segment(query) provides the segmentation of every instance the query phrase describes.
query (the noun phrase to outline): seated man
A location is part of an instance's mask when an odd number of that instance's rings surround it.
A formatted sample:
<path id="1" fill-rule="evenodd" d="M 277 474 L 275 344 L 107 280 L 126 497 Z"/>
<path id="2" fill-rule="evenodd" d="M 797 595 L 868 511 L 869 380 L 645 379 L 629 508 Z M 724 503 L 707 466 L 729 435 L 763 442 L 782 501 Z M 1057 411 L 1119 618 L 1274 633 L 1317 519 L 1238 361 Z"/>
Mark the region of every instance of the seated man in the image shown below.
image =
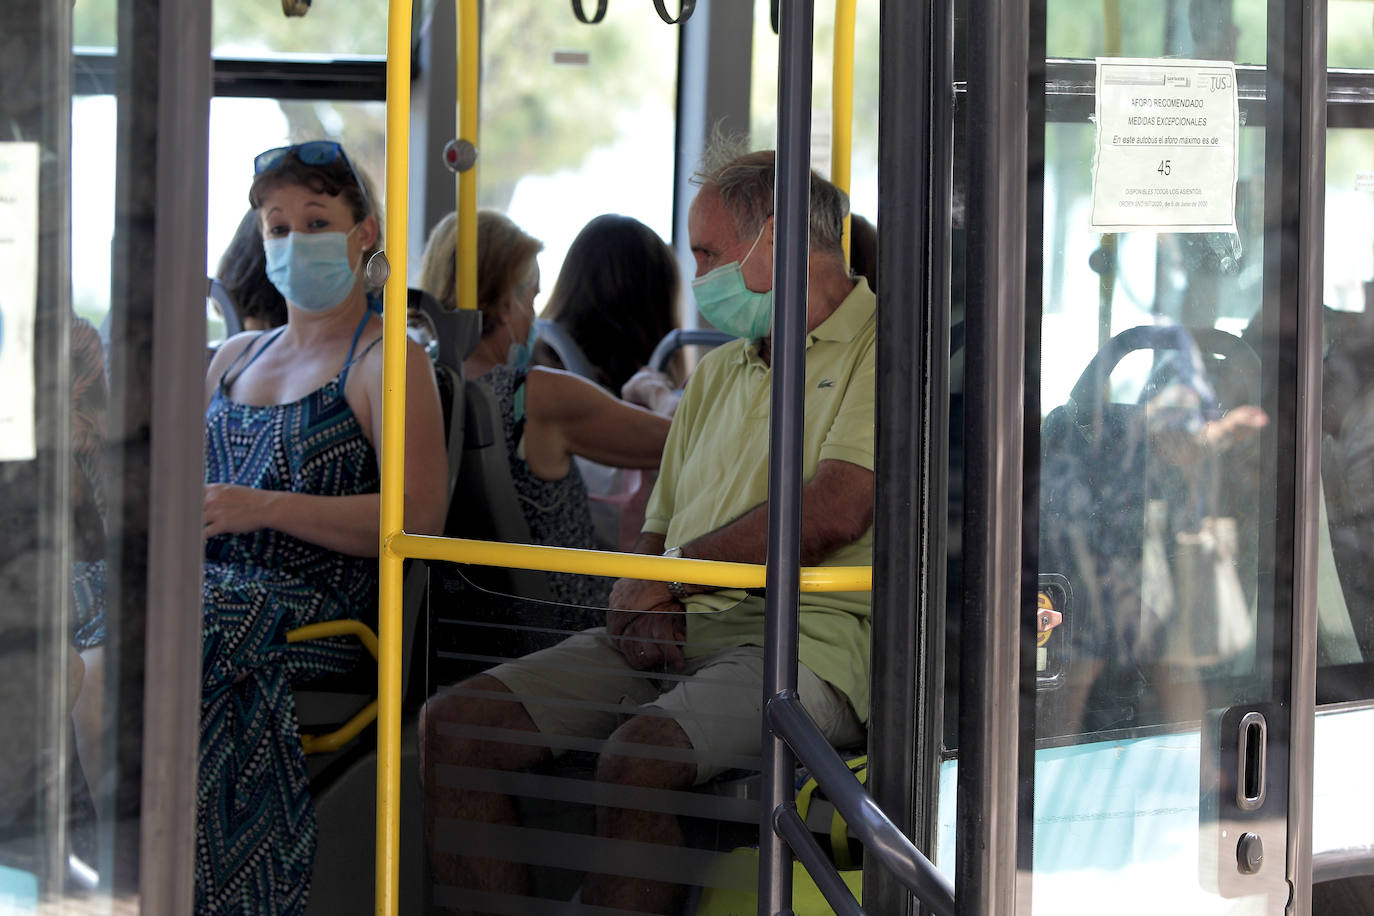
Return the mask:
<path id="1" fill-rule="evenodd" d="M 596 778 L 607 786 L 597 799 L 614 804 L 621 789 L 687 789 L 761 754 L 764 599 L 692 584 L 621 579 L 614 585 L 606 626 L 578 634 L 557 646 L 492 669 L 432 699 L 426 707 L 421 740 L 432 849 L 440 883 L 462 886 L 465 906 L 481 900 L 470 892 L 526 893 L 529 879 L 522 865 L 485 857 L 499 855 L 477 824 L 463 823 L 443 842 L 434 843 L 436 817 L 500 826 L 516 824 L 512 800 L 497 792 L 454 787 L 434 770 L 441 765 L 506 770 L 525 768 L 551 758 L 550 748 L 517 733 L 609 738 L 598 760 Z M 766 555 L 775 156 L 758 151 L 698 174 L 701 189 L 689 213 L 690 242 L 697 261 L 696 293 L 704 318 L 743 338 L 709 353 L 692 378 L 675 417 L 637 548 L 640 553 L 762 564 Z M 802 563 L 809 565 L 868 565 L 872 559 L 875 296 L 866 283 L 850 276 L 840 242 L 847 199 L 834 185 L 812 174 L 807 318 Z M 867 593 L 802 594 L 800 606 L 800 699 L 834 745 L 861 742 L 868 713 L 870 602 Z M 657 880 L 591 874 L 583 888 L 582 903 L 646 912 L 670 912 L 678 888 L 661 874 Z M 597 830 L 604 838 L 681 845 L 682 833 L 674 815 L 628 807 L 600 807 Z M 514 743 L 499 741 L 499 731 L 518 736 Z"/>

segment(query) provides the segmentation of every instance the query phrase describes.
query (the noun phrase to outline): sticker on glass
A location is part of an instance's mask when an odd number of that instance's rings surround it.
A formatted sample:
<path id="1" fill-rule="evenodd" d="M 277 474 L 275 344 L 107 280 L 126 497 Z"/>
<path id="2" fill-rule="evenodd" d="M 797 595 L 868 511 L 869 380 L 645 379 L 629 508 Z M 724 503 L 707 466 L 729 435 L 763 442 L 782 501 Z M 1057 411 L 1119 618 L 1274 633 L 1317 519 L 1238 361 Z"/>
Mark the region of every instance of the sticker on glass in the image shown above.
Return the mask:
<path id="1" fill-rule="evenodd" d="M 0 324 L 3 328 L 3 342 L 0 346 L 0 390 L 6 393 L 0 401 L 0 460 L 33 460 L 35 455 L 34 404 L 34 322 L 36 309 L 37 281 L 39 144 L 24 142 L 0 142 Z"/>
<path id="2" fill-rule="evenodd" d="M 1143 231 L 1166 232 L 1235 232 L 1235 206 L 1238 160 L 1239 107 L 1234 63 L 1226 61 L 1112 58 L 1098 58 L 1096 74 L 1096 143 L 1093 163 L 1092 230 L 1102 232 Z"/>

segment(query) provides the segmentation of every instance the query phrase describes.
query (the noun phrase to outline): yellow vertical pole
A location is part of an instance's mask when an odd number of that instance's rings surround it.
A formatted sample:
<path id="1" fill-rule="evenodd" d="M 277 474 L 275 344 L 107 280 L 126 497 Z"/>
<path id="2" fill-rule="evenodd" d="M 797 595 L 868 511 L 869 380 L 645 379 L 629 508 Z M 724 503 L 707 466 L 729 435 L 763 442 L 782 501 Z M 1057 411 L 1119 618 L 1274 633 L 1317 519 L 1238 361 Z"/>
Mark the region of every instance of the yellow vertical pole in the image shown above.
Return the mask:
<path id="1" fill-rule="evenodd" d="M 469 141 L 480 154 L 479 135 L 480 35 L 479 0 L 459 0 L 457 23 L 457 137 Z M 455 297 L 459 308 L 477 310 L 477 164 L 459 174 L 456 192 L 456 210 L 457 228 Z"/>
<path id="2" fill-rule="evenodd" d="M 381 491 L 379 558 L 379 682 L 375 902 L 376 916 L 396 916 L 398 909 L 400 782 L 400 740 L 402 601 L 402 557 L 389 548 L 390 538 L 404 531 L 405 408 L 407 289 L 407 248 L 412 0 L 389 0 L 386 79 L 386 243 L 391 270 L 384 288 L 382 441 L 380 453 Z"/>
<path id="3" fill-rule="evenodd" d="M 851 177 L 856 0 L 836 0 L 834 37 L 832 92 L 832 149 L 831 180 L 842 191 L 849 193 Z M 843 229 L 843 247 L 847 260 L 850 253 L 850 218 L 846 216 Z"/>

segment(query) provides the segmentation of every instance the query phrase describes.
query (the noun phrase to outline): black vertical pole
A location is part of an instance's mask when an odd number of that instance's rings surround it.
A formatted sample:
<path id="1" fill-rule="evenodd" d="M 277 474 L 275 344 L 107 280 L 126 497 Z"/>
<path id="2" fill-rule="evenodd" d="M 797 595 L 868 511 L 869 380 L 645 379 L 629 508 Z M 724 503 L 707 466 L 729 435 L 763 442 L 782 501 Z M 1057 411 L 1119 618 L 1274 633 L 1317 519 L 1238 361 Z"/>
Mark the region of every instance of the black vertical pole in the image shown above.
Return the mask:
<path id="1" fill-rule="evenodd" d="M 949 343 L 948 246 L 952 137 L 951 29 L 946 0 L 884 0 L 880 9 L 881 62 L 879 96 L 878 313 L 875 542 L 872 644 L 885 650 L 872 652 L 869 791 L 895 825 L 927 853 L 933 846 L 942 706 L 945 594 L 945 488 L 948 446 L 948 353 Z M 894 875 L 876 864 L 865 869 L 862 900 L 867 911 L 898 915 L 912 912 L 912 897 Z"/>
<path id="2" fill-rule="evenodd" d="M 812 0 L 790 0 L 782 5 L 778 87 L 778 141 L 775 192 L 774 312 L 772 341 L 765 667 L 764 698 L 795 692 L 797 680 L 802 466 L 803 399 L 809 234 L 811 65 L 814 19 Z M 760 879 L 759 912 L 762 916 L 791 913 L 791 857 L 772 825 L 773 811 L 791 801 L 794 761 L 791 750 L 763 724 L 763 822 L 760 826 Z"/>
<path id="3" fill-rule="evenodd" d="M 1019 709 L 1020 682 L 1024 328 L 1027 148 L 1028 3 L 1023 0 L 970 0 L 968 45 L 969 167 L 966 342 L 964 571 L 960 642 L 960 705 L 956 878 L 958 913 L 962 916 L 1001 916 L 1015 912 L 1017 857 Z"/>
<path id="4" fill-rule="evenodd" d="M 1300 38 L 1299 192 L 1298 333 L 1298 401 L 1303 407 L 1298 418 L 1294 606 L 1293 619 L 1289 743 L 1290 785 L 1287 873 L 1292 881 L 1295 916 L 1310 916 L 1312 892 L 1312 806 L 1317 655 L 1317 553 L 1320 485 L 1323 333 L 1323 259 L 1316 253 L 1324 251 L 1325 155 L 1327 128 L 1327 4 L 1302 2 Z"/>

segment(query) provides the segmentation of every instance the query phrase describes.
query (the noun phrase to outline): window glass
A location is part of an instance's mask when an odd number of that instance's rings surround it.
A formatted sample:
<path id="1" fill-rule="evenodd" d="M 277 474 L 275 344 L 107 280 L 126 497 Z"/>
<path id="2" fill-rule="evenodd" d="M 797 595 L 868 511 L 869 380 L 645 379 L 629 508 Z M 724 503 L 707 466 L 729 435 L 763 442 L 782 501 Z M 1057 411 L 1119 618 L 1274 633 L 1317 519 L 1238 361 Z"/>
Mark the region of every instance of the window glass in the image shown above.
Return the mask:
<path id="1" fill-rule="evenodd" d="M 207 275 L 218 276 L 221 258 L 249 207 L 248 194 L 253 178 L 253 159 L 257 154 L 271 148 L 312 139 L 332 139 L 343 144 L 357 170 L 371 178 L 379 205 L 384 203 L 385 104 L 378 102 L 290 101 L 267 99 L 215 98 L 211 104 L 207 258 Z M 211 341 L 221 338 L 225 325 L 212 304 L 207 332 Z"/>
<path id="2" fill-rule="evenodd" d="M 1346 74 L 1356 91 L 1353 105 L 1329 108 L 1331 120 L 1344 125 L 1327 130 L 1327 162 L 1324 277 L 1324 339 L 1321 465 L 1323 514 L 1318 529 L 1318 703 L 1339 702 L 1374 696 L 1374 596 L 1370 557 L 1374 534 L 1374 477 L 1370 474 L 1374 423 L 1374 376 L 1369 369 L 1374 351 L 1374 326 L 1369 301 L 1374 288 L 1374 128 L 1374 124 L 1348 126 L 1368 119 L 1357 113 L 1374 93 L 1374 71 L 1364 70 Z M 1354 42 L 1369 41 L 1370 20 L 1366 9 L 1361 30 L 1351 21 L 1347 35 L 1337 28 L 1338 16 L 1349 19 L 1351 10 L 1333 3 L 1329 47 L 1333 65 Z M 1325 822 L 1340 821 L 1341 803 L 1330 805 Z"/>
<path id="3" fill-rule="evenodd" d="M 111 153 L 115 143 L 117 108 L 115 96 L 76 96 L 72 102 L 72 292 L 74 312 L 97 328 L 105 328 L 110 305 L 110 281 L 111 249 L 115 217 L 115 160 Z"/>
<path id="4" fill-rule="evenodd" d="M 308 3 L 303 0 L 289 0 L 289 5 L 308 11 L 302 16 L 285 16 L 282 3 L 251 0 L 217 0 L 214 4 L 212 50 L 215 55 L 228 57 L 313 54 L 352 57 L 364 55 L 384 55 L 386 51 L 388 5 L 386 0 L 362 0 L 346 3 Z"/>
<path id="5" fill-rule="evenodd" d="M 540 255 L 541 291 L 535 306 L 542 309 L 571 240 L 588 221 L 602 213 L 619 213 L 643 221 L 667 241 L 671 236 L 678 29 L 662 23 L 650 4 L 612 3 L 603 22 L 592 27 L 578 22 L 567 8 L 507 0 L 492 0 L 484 6 L 481 148 L 478 176 L 480 206 L 505 211 L 522 229 L 545 243 Z"/>
<path id="6" fill-rule="evenodd" d="M 877 203 L 877 150 L 879 58 L 878 6 L 873 3 L 860 3 L 856 5 L 854 64 L 854 85 L 850 195 L 852 212 L 876 223 Z M 772 148 L 776 145 L 777 105 L 778 37 L 772 31 L 769 0 L 755 0 L 754 35 L 751 82 L 750 145 L 754 148 Z M 833 80 L 835 4 L 816 3 L 813 62 L 812 125 L 812 166 L 827 178 L 832 174 Z"/>
<path id="7" fill-rule="evenodd" d="M 73 6 L 73 45 L 77 48 L 114 48 L 117 40 L 116 8 L 118 0 L 83 0 Z"/>
<path id="8" fill-rule="evenodd" d="M 1327 7 L 1328 67 L 1335 69 L 1346 68 L 1367 68 L 1374 59 L 1374 11 L 1367 2 L 1360 0 L 1329 0 Z"/>
<path id="9" fill-rule="evenodd" d="M 1049 0 L 1048 9 L 1047 58 L 1136 57 L 1170 56 L 1197 59 L 1233 60 L 1239 64 L 1262 64 L 1265 59 L 1265 0 L 1183 0 L 1163 4 L 1153 0 L 1107 0 L 1100 4 L 1084 4 L 1068 0 Z"/>

